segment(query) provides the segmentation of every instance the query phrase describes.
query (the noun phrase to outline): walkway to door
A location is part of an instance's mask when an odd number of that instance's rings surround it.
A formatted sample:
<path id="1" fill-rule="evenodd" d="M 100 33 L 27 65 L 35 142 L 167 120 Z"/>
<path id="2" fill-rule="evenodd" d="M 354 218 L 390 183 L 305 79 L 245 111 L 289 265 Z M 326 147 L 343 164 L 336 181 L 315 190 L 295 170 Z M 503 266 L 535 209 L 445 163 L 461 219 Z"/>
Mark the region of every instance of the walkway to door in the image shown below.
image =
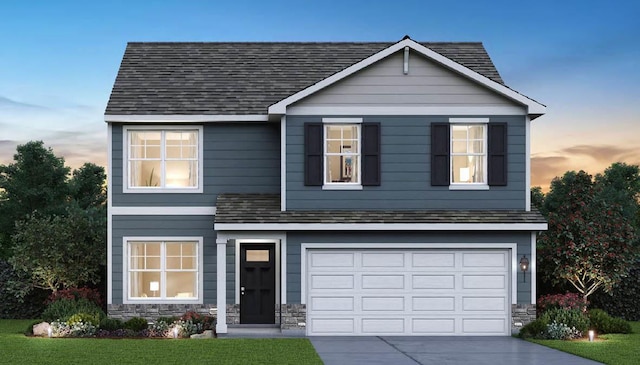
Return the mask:
<path id="1" fill-rule="evenodd" d="M 553 364 L 572 365 L 594 365 L 600 363 L 511 337 L 503 337 L 309 337 L 312 343 L 325 365 L 351 365 L 362 364 L 373 365 L 377 364 L 412 365 L 438 364 L 443 365 L 453 364 L 500 365 L 532 365 L 536 364 L 549 365 Z"/>

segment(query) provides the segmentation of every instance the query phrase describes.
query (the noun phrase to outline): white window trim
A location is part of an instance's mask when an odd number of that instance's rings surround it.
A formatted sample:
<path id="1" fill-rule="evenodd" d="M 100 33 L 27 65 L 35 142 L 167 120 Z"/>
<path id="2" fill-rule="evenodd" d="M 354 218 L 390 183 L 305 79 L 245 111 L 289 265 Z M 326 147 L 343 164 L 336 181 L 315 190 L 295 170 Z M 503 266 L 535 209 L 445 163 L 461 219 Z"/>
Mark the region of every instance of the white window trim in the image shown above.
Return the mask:
<path id="1" fill-rule="evenodd" d="M 134 126 L 123 126 L 122 130 L 123 148 L 123 163 L 122 167 L 123 171 L 123 193 L 203 193 L 203 172 L 204 168 L 203 159 L 203 127 L 199 125 L 167 126 L 161 125 L 138 125 Z M 140 187 L 129 187 L 130 168 L 129 159 L 129 131 L 160 130 L 160 131 L 175 130 L 186 130 L 189 129 L 198 130 L 198 177 L 197 186 L 192 188 Z"/>
<path id="2" fill-rule="evenodd" d="M 488 179 L 488 130 L 489 118 L 449 118 L 450 130 L 450 136 L 449 141 L 450 145 L 449 150 L 450 166 L 449 177 L 450 179 L 449 190 L 489 190 Z M 454 153 L 453 152 L 453 125 L 460 124 L 464 125 L 471 124 L 481 124 L 485 126 L 483 131 L 484 151 L 483 167 L 484 177 L 484 183 L 454 183 L 452 174 Z"/>
<path id="3" fill-rule="evenodd" d="M 128 236 L 123 238 L 122 266 L 123 268 L 122 282 L 123 286 L 123 304 L 203 304 L 203 299 L 204 295 L 203 290 L 203 237 L 199 236 L 184 236 L 180 237 L 176 236 Z M 133 241 L 152 241 L 156 242 L 193 241 L 197 241 L 197 251 L 198 255 L 197 260 L 198 264 L 197 277 L 197 283 L 198 295 L 194 298 L 165 299 L 159 298 L 129 298 L 129 242 Z M 164 269 L 164 264 L 161 265 Z"/>
<path id="4" fill-rule="evenodd" d="M 362 158 L 362 118 L 322 118 L 323 126 L 323 183 L 322 190 L 362 190 L 362 171 L 363 171 L 361 162 Z M 350 125 L 356 125 L 357 129 L 358 143 L 357 157 L 358 175 L 358 182 L 333 182 L 327 181 L 327 171 L 326 173 L 328 155 L 326 150 L 327 130 L 327 125 L 331 124 Z"/>

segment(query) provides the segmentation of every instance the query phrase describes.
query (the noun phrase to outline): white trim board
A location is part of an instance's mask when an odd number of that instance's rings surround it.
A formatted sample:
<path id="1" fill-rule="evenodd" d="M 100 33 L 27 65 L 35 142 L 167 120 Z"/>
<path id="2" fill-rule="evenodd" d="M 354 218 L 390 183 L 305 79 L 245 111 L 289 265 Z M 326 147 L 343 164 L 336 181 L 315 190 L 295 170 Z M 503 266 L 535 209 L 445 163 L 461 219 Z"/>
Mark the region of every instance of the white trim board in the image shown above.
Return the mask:
<path id="1" fill-rule="evenodd" d="M 526 115 L 526 110 L 524 107 L 512 106 L 474 106 L 470 107 L 466 106 L 325 106 L 292 106 L 287 108 L 286 115 L 323 115 L 321 116 L 334 115 L 354 116 L 371 115 L 380 116 L 391 115 L 395 116 L 402 115 L 438 115 L 449 116 L 453 115 L 460 116 L 465 116 L 492 115 L 490 116 L 505 115 L 509 116 L 516 115 Z"/>
<path id="2" fill-rule="evenodd" d="M 486 87 L 491 90 L 525 106 L 528 114 L 536 115 L 540 115 L 546 112 L 545 106 L 511 89 L 488 78 L 410 39 L 404 39 L 359 62 L 333 75 L 274 104 L 269 107 L 269 114 L 275 114 L 282 115 L 287 114 L 287 107 L 292 104 L 321 90 L 381 60 L 390 55 L 402 50 L 407 47 L 455 72 L 472 80 Z"/>
<path id="3" fill-rule="evenodd" d="M 519 263 L 517 261 L 517 243 L 301 243 L 301 304 L 306 304 L 306 283 L 307 267 L 306 269 L 307 250 L 312 249 L 387 249 L 391 248 L 395 250 L 410 249 L 509 249 L 511 253 L 511 276 L 510 280 L 511 286 L 511 298 L 512 304 L 517 304 L 517 275 Z"/>
<path id="4" fill-rule="evenodd" d="M 141 206 L 137 207 L 125 206 L 117 206 L 115 207 L 111 207 L 110 210 L 112 215 L 198 215 L 215 216 L 217 207 L 202 207 L 180 206 L 173 207 L 171 206 Z"/>
<path id="5" fill-rule="evenodd" d="M 113 163 L 112 140 L 112 125 L 108 124 L 107 128 L 108 130 L 107 153 L 107 280 L 107 304 L 113 304 L 112 294 L 113 286 L 112 282 L 113 278 L 112 257 L 113 246 L 112 242 L 113 214 L 112 200 L 113 192 L 112 174 L 113 166 L 112 168 Z"/>
<path id="6" fill-rule="evenodd" d="M 286 211 L 286 202 L 287 182 L 286 178 L 287 170 L 287 161 L 286 156 L 287 152 L 286 145 L 286 116 L 282 116 L 280 124 L 280 155 L 281 159 L 280 164 L 280 182 L 281 186 L 280 193 L 280 199 L 281 211 Z"/>
<path id="7" fill-rule="evenodd" d="M 446 230 L 461 231 L 532 231 L 547 230 L 547 223 L 523 223 L 519 224 L 497 223 L 486 224 L 466 223 L 400 223 L 390 224 L 368 223 L 328 223 L 324 224 L 320 223 L 226 223 L 215 223 L 213 228 L 217 231 L 291 231 L 307 230 L 328 231 L 336 230 L 339 231 L 349 230 L 394 231 L 442 231 Z"/>
<path id="8" fill-rule="evenodd" d="M 173 115 L 104 115 L 105 122 L 141 123 L 161 123 L 165 122 L 170 123 L 196 123 L 219 122 L 264 122 L 269 121 L 269 116 L 260 114 L 254 115 L 182 115 L 177 114 Z"/>

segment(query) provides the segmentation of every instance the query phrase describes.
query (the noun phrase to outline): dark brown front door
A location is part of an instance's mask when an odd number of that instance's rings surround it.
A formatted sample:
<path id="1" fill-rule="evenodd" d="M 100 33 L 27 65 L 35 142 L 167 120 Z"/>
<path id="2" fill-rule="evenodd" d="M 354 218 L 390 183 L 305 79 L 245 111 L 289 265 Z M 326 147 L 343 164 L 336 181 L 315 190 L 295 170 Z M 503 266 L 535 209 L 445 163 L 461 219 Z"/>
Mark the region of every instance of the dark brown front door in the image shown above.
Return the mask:
<path id="1" fill-rule="evenodd" d="M 240 322 L 252 324 L 273 324 L 275 321 L 275 244 L 240 244 Z"/>

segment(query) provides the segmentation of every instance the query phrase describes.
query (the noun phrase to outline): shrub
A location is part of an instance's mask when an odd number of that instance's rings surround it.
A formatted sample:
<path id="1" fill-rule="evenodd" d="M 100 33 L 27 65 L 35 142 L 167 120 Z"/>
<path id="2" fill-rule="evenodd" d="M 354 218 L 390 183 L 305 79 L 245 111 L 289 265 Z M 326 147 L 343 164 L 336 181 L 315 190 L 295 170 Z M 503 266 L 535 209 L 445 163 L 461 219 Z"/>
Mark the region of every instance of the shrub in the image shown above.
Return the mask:
<path id="1" fill-rule="evenodd" d="M 94 303 L 99 307 L 102 307 L 103 303 L 100 294 L 98 290 L 85 287 L 78 288 L 70 288 L 59 290 L 53 293 L 49 296 L 47 300 L 47 305 L 61 299 L 72 299 L 77 300 L 82 299 L 86 299 Z"/>
<path id="2" fill-rule="evenodd" d="M 144 330 L 148 328 L 148 322 L 146 319 L 139 317 L 134 317 L 124 322 L 124 328 L 132 331 L 137 332 Z"/>
<path id="3" fill-rule="evenodd" d="M 590 298 L 592 298 L 593 307 L 602 309 L 614 317 L 620 317 L 628 321 L 640 321 L 640 301 L 636 298 L 640 298 L 640 261 L 638 261 L 627 277 L 609 294 L 603 291 L 599 291 L 593 294 Z"/>
<path id="4" fill-rule="evenodd" d="M 180 317 L 180 320 L 185 321 L 190 321 L 199 328 L 197 333 L 200 333 L 205 330 L 210 330 L 214 328 L 215 324 L 215 317 L 198 314 L 198 313 L 193 311 L 189 311 Z"/>
<path id="5" fill-rule="evenodd" d="M 164 323 L 168 325 L 169 325 L 176 321 L 180 319 L 180 317 L 175 316 L 173 317 L 161 317 L 157 318 L 156 323 Z"/>
<path id="6" fill-rule="evenodd" d="M 537 300 L 537 311 L 541 314 L 548 310 L 555 309 L 580 310 L 585 310 L 585 304 L 583 298 L 579 294 L 566 292 L 566 294 L 560 294 L 548 295 L 541 297 Z"/>
<path id="7" fill-rule="evenodd" d="M 546 334 L 549 339 L 558 340 L 567 340 L 574 339 L 582 337 L 582 332 L 578 330 L 574 327 L 570 327 L 564 324 L 554 321 L 547 325 L 547 329 Z"/>
<path id="8" fill-rule="evenodd" d="M 578 331 L 582 333 L 586 332 L 589 327 L 589 319 L 581 310 L 577 309 L 568 309 L 554 308 L 546 311 L 541 317 L 544 318 L 551 324 L 555 321 L 559 324 L 563 324 L 570 328 L 574 328 Z"/>
<path id="9" fill-rule="evenodd" d="M 80 322 L 89 323 L 96 327 L 99 326 L 100 322 L 101 322 L 100 317 L 97 313 L 77 313 L 73 315 L 67 320 L 67 324 L 71 325 L 75 323 Z"/>
<path id="10" fill-rule="evenodd" d="M 613 333 L 631 333 L 631 325 L 626 321 L 624 319 L 611 317 L 604 311 L 600 309 L 594 309 L 589 311 L 590 327 L 600 334 Z"/>
<path id="11" fill-rule="evenodd" d="M 85 313 L 97 315 L 100 320 L 106 316 L 100 307 L 98 307 L 95 303 L 83 298 L 76 300 L 63 298 L 50 303 L 46 308 L 42 315 L 43 320 L 48 322 L 59 321 L 66 321 L 73 315 L 79 313 Z"/>
<path id="12" fill-rule="evenodd" d="M 524 326 L 520 329 L 519 336 L 521 338 L 536 338 L 541 339 L 546 338 L 547 329 L 548 321 L 546 318 L 539 318 Z"/>
<path id="13" fill-rule="evenodd" d="M 107 318 L 103 318 L 100 322 L 99 327 L 102 330 L 109 331 L 113 331 L 117 330 L 125 328 L 124 327 L 124 325 L 122 321 L 118 319 Z"/>
<path id="14" fill-rule="evenodd" d="M 32 288 L 28 277 L 14 270 L 11 264 L 0 258 L 0 318 L 13 319 L 24 319 L 39 318 L 45 308 L 44 302 L 49 292 L 38 288 Z"/>

